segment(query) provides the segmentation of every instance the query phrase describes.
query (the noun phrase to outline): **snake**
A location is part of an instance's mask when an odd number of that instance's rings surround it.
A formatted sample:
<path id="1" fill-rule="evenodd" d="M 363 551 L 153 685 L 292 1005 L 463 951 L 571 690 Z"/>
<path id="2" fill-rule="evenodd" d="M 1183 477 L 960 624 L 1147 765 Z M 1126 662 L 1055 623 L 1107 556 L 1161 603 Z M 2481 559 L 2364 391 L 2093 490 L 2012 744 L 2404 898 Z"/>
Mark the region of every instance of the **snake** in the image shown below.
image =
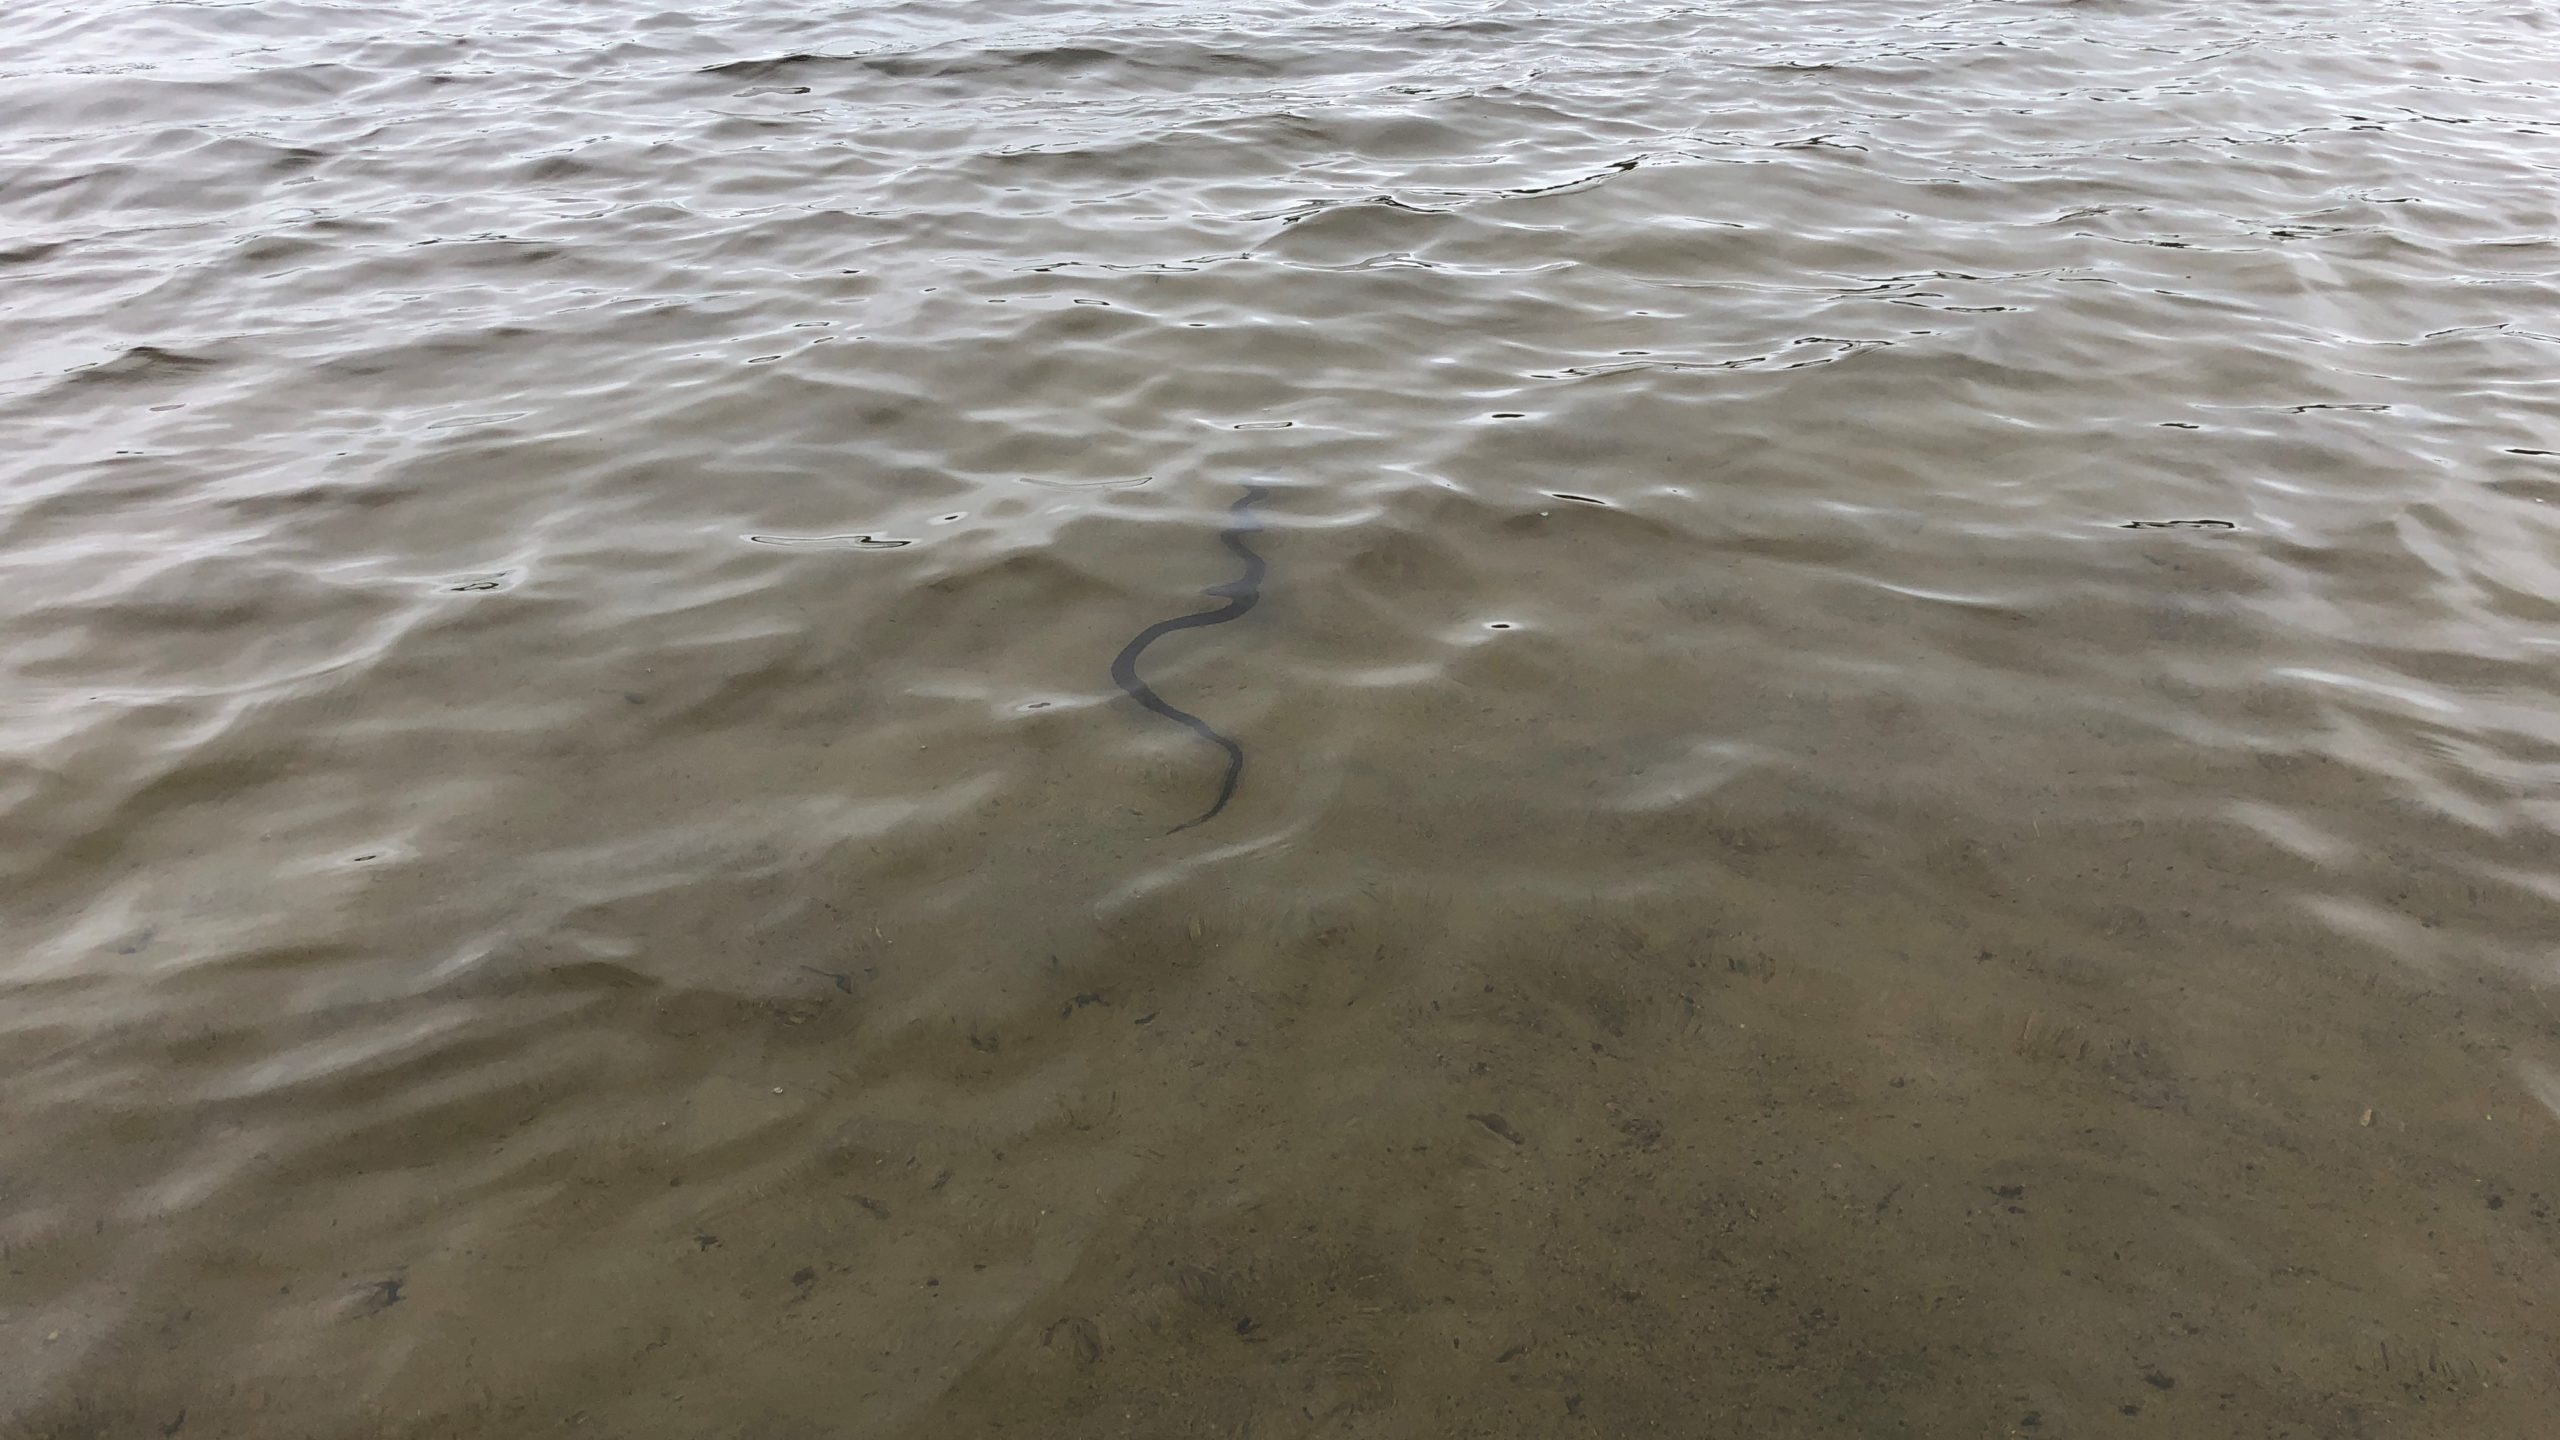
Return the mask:
<path id="1" fill-rule="evenodd" d="M 1165 833 L 1172 834 L 1204 823 L 1223 811 L 1237 790 L 1246 758 L 1242 747 L 1201 718 L 1166 702 L 1140 675 L 1136 666 L 1142 653 L 1156 641 L 1176 632 L 1232 622 L 1258 604 L 1267 564 L 1246 542 L 1263 528 L 1252 509 L 1270 493 L 1266 486 L 1247 485 L 1229 511 L 1230 521 L 1220 535 L 1221 544 L 1245 563 L 1243 572 L 1237 579 L 1203 589 L 1202 595 L 1225 602 L 1213 608 L 1160 621 L 1137 633 L 1110 664 L 1112 678 L 1127 695 L 1148 711 L 1185 728 L 1225 753 L 1228 763 L 1215 799 L 1203 813 Z"/>

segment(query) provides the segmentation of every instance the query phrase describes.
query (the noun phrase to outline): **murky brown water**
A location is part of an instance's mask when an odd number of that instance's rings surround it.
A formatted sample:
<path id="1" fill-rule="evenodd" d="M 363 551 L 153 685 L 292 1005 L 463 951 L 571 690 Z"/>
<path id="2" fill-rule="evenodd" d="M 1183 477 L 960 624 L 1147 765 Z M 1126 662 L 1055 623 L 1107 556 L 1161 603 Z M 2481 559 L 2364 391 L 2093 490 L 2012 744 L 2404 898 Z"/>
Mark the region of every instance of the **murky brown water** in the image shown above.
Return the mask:
<path id="1" fill-rule="evenodd" d="M 2560 21 L 2525 3 L 1050 4 L 39 3 L 0 19 L 0 1067 L 0 1430 L 12 1436 L 2524 1436 L 2560 1395 Z M 1244 755 L 1233 801 L 1206 823 L 1227 755 L 1114 683 L 1112 659 L 1149 625 L 1254 600 L 1143 649 L 1140 680 Z"/>

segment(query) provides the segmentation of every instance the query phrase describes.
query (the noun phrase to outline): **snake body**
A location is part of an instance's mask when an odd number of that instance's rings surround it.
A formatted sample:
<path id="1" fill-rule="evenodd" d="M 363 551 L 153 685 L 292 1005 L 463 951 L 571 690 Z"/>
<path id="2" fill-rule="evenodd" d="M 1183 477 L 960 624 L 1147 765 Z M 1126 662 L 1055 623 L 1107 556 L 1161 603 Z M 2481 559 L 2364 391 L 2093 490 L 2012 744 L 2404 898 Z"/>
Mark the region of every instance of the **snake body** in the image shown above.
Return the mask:
<path id="1" fill-rule="evenodd" d="M 1270 493 L 1266 486 L 1248 485 L 1230 510 L 1230 522 L 1220 535 L 1221 543 L 1244 562 L 1244 571 L 1237 579 L 1205 589 L 1203 595 L 1226 602 L 1211 609 L 1159 621 L 1135 635 L 1111 663 L 1111 675 L 1120 688 L 1146 710 L 1186 728 L 1227 754 L 1227 768 L 1215 799 L 1200 816 L 1172 828 L 1171 834 L 1203 823 L 1217 815 L 1235 794 L 1244 764 L 1243 748 L 1199 717 L 1168 703 L 1136 671 L 1140 654 L 1155 641 L 1175 632 L 1231 622 L 1249 611 L 1258 603 L 1266 565 L 1246 541 L 1263 528 L 1251 510 Z"/>

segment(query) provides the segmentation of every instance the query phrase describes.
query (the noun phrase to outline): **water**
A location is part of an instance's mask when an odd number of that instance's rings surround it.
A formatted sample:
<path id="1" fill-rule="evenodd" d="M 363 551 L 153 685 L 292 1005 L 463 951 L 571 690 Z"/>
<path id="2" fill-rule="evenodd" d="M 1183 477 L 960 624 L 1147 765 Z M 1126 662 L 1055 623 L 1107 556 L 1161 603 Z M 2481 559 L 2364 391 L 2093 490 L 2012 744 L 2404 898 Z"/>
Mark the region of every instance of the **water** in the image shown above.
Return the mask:
<path id="1" fill-rule="evenodd" d="M 2560 951 L 2560 21 L 2523 3 L 1040 4 L 37 3 L 0 23 L 0 1065 L 0 1429 L 13 1436 L 2529 1435 L 2560 1404 Z M 1243 753 L 1234 800 L 1203 825 L 1227 756 L 1114 684 L 1112 657 L 1243 573 L 1222 533 L 1252 485 L 1264 577 L 1251 613 L 1152 643 L 1143 679 Z"/>

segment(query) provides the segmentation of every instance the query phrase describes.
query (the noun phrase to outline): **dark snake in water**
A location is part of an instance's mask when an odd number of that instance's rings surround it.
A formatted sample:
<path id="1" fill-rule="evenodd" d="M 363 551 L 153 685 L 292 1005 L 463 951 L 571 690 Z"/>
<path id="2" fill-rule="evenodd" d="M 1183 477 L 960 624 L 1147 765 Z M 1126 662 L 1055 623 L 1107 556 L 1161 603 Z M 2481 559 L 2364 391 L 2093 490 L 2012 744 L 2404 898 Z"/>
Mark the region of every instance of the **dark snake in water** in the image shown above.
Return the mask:
<path id="1" fill-rule="evenodd" d="M 1251 509 L 1270 493 L 1266 486 L 1248 485 L 1230 510 L 1230 522 L 1220 536 L 1222 544 L 1244 562 L 1244 571 L 1237 579 L 1205 589 L 1201 594 L 1226 601 L 1218 607 L 1158 622 L 1133 637 L 1112 662 L 1111 675 L 1120 688 L 1145 709 L 1186 728 L 1226 753 L 1229 762 L 1214 802 L 1199 816 L 1173 828 L 1168 834 L 1197 826 L 1218 815 L 1237 790 L 1244 762 L 1243 748 L 1201 719 L 1166 702 L 1137 674 L 1138 656 L 1156 640 L 1178 631 L 1226 623 L 1244 615 L 1259 602 L 1266 562 L 1245 542 L 1263 528 Z"/>

